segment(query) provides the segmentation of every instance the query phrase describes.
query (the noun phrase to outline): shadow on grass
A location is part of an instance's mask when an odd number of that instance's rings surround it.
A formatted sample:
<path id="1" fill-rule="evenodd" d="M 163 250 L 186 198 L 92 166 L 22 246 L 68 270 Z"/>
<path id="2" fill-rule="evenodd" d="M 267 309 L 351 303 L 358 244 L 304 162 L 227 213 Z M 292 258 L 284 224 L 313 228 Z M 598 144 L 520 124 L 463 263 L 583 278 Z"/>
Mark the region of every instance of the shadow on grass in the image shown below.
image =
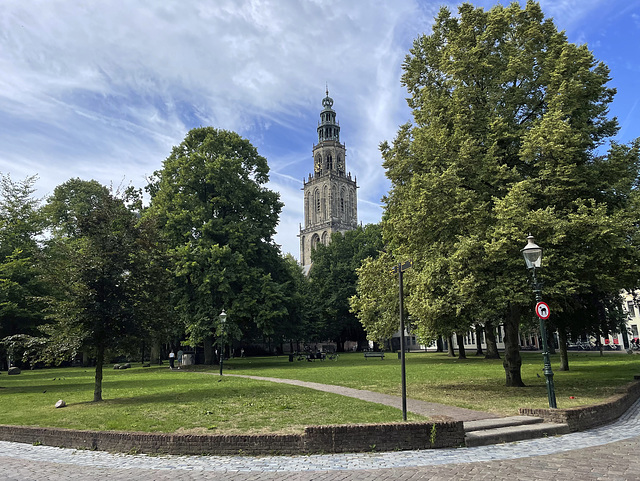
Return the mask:
<path id="1" fill-rule="evenodd" d="M 108 397 L 112 386 L 103 387 L 103 393 L 107 392 L 106 399 L 98 403 L 91 401 L 75 403 L 68 405 L 116 405 L 163 404 L 170 406 L 180 403 L 186 403 L 201 402 L 209 400 L 219 405 L 229 400 L 266 398 L 285 395 L 300 397 L 300 390 L 305 388 L 271 383 L 266 381 L 257 381 L 245 379 L 230 378 L 221 382 L 216 381 L 194 388 L 192 383 L 188 389 L 181 391 L 176 391 L 175 386 L 171 392 L 164 391 L 133 396 L 115 397 Z M 316 392 L 308 388 L 309 396 Z"/>

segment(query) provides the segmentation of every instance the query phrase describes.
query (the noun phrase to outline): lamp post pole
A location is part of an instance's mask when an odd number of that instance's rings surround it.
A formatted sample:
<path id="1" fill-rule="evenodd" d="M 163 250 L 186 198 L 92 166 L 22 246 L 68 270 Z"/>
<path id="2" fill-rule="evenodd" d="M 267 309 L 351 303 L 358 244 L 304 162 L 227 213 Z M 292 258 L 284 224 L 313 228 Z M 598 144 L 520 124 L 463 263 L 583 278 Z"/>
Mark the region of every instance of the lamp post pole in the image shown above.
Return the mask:
<path id="1" fill-rule="evenodd" d="M 545 322 L 549 315 L 546 305 L 542 302 L 541 287 L 541 283 L 537 281 L 536 272 L 536 267 L 541 267 L 542 249 L 534 243 L 534 236 L 528 235 L 528 244 L 522 250 L 527 266 L 532 271 L 532 285 L 536 300 L 536 314 L 539 318 L 540 324 L 540 333 L 542 341 L 543 357 L 544 366 L 543 370 L 546 380 L 549 407 L 555 409 L 557 407 L 554 383 L 548 348 L 546 327 Z"/>
<path id="2" fill-rule="evenodd" d="M 401 269 L 399 269 L 399 293 L 400 327 L 400 339 L 401 361 L 401 384 L 402 406 L 403 421 L 407 421 L 407 409 L 406 386 L 405 350 L 405 338 L 404 334 L 405 330 L 404 320 L 403 291 L 403 274 Z"/>
<path id="3" fill-rule="evenodd" d="M 406 386 L 405 352 L 405 338 L 404 334 L 405 330 L 404 317 L 404 311 L 403 300 L 404 296 L 403 291 L 403 272 L 412 267 L 412 261 L 408 260 L 393 267 L 392 273 L 399 273 L 399 298 L 400 332 L 400 349 L 401 371 L 402 409 L 403 421 L 407 421 L 407 409 Z"/>
<path id="4" fill-rule="evenodd" d="M 225 323 L 227 316 L 224 309 L 219 316 L 220 321 L 221 325 L 220 340 L 220 351 L 219 355 L 220 355 L 219 359 L 220 375 L 221 377 L 223 374 L 223 365 L 224 351 L 223 353 L 224 347 L 224 335 Z"/>

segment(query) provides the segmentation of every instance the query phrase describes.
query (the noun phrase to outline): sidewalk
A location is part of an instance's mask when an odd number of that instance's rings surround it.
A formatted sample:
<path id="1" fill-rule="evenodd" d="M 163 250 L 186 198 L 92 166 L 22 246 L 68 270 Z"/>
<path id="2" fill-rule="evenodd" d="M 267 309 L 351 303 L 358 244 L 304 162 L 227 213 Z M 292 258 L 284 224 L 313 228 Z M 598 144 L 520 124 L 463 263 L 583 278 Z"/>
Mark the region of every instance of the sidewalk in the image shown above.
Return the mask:
<path id="1" fill-rule="evenodd" d="M 98 479 L 123 480 L 142 479 L 170 481 L 217 479 L 228 481 L 272 480 L 281 479 L 296 481 L 406 480 L 415 479 L 482 481 L 493 479 L 514 479 L 547 481 L 557 479 L 597 479 L 626 480 L 639 479 L 640 459 L 637 455 L 640 445 L 640 400 L 617 421 L 610 425 L 582 432 L 505 444 L 478 447 L 379 453 L 364 453 L 292 456 L 153 456 L 113 454 L 95 451 L 66 449 L 0 441 L 0 464 L 3 468 L 3 480 L 18 481 L 38 480 L 43 481 Z"/>
<path id="2" fill-rule="evenodd" d="M 345 396 L 402 409 L 402 401 L 401 397 L 334 385 L 330 385 L 289 379 L 233 374 L 229 374 L 225 373 L 225 376 L 229 376 L 294 385 Z M 499 418 L 494 414 L 462 408 L 441 404 L 411 399 L 407 399 L 407 411 L 432 418 L 442 416 L 446 416 L 455 421 L 475 421 L 485 419 Z"/>

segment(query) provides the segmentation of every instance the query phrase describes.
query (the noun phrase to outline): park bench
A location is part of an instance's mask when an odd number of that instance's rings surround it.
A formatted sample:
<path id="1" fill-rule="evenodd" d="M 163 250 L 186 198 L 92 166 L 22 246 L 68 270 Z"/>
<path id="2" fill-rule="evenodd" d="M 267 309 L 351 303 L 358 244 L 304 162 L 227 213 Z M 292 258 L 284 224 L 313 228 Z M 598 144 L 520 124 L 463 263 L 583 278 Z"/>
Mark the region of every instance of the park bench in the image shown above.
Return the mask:
<path id="1" fill-rule="evenodd" d="M 369 358 L 370 357 L 378 357 L 382 359 L 380 360 L 384 359 L 384 352 L 375 352 L 365 351 L 364 354 L 365 359 Z"/>

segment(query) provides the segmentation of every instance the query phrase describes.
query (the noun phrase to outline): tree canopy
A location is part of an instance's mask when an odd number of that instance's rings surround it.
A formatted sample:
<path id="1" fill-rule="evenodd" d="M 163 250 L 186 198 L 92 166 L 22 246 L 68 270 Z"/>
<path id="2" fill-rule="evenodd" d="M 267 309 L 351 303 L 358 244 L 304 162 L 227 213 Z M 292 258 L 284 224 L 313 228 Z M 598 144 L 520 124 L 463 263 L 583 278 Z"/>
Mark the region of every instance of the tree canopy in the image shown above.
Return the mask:
<path id="1" fill-rule="evenodd" d="M 505 370 L 507 386 L 522 386 L 517 336 L 519 323 L 530 316 L 533 296 L 520 252 L 530 232 L 545 249 L 544 292 L 556 313 L 567 309 L 575 297 L 595 292 L 612 293 L 627 285 L 638 284 L 637 229 L 634 213 L 637 202 L 638 142 L 625 146 L 607 142 L 617 132 L 617 122 L 606 115 L 615 91 L 607 86 L 610 71 L 584 46 L 572 45 L 534 1 L 523 7 L 513 2 L 508 8 L 498 5 L 486 11 L 466 3 L 460 6 L 458 17 L 443 7 L 435 20 L 432 33 L 418 37 L 404 63 L 403 85 L 407 88 L 414 121 L 402 127 L 392 144 L 381 144 L 385 170 L 392 183 L 383 220 L 384 240 L 394 255 L 414 259 L 414 286 L 407 302 L 412 318 L 426 330 L 440 332 L 443 323 L 461 330 L 484 318 L 501 318 L 506 334 Z"/>
<path id="2" fill-rule="evenodd" d="M 316 312 L 314 323 L 317 338 L 335 340 L 341 350 L 345 340 L 366 341 L 366 335 L 361 324 L 350 309 L 349 299 L 356 293 L 357 270 L 365 259 L 376 258 L 383 248 L 381 226 L 377 224 L 371 224 L 343 233 L 333 233 L 329 245 L 319 244 L 311 254 L 312 266 L 310 273 L 310 279 Z"/>
<path id="3" fill-rule="evenodd" d="M 39 211 L 39 200 L 34 197 L 36 177 L 28 177 L 21 181 L 15 181 L 8 175 L 0 174 L 0 339 L 19 334 L 35 334 L 37 326 L 44 321 L 42 297 L 47 293 L 47 286 L 41 278 L 40 255 L 41 251 L 37 239 L 42 234 L 43 228 L 42 218 Z M 0 353 L 4 350 L 0 348 Z"/>
<path id="4" fill-rule="evenodd" d="M 124 345 L 134 337 L 141 337 L 141 318 L 136 315 L 136 298 L 140 288 L 134 282 L 143 266 L 138 260 L 138 256 L 143 250 L 136 215 L 126 207 L 125 202 L 96 181 L 72 179 L 57 187 L 45 207 L 53 236 L 48 243 L 46 272 L 49 284 L 57 286 L 50 297 L 48 316 L 51 322 L 44 330 L 48 334 L 47 349 L 39 357 L 45 357 L 48 351 L 49 361 L 67 359 L 82 350 L 89 350 L 96 358 L 94 401 L 102 401 L 102 369 L 106 352 Z"/>
<path id="5" fill-rule="evenodd" d="M 272 240 L 282 206 L 278 194 L 266 188 L 269 170 L 267 162 L 247 140 L 232 132 L 206 127 L 192 129 L 181 144 L 174 148 L 148 186 L 152 201 L 147 215 L 155 216 L 164 240 L 169 247 L 175 274 L 174 302 L 193 346 L 205 341 L 209 347 L 218 321 L 218 315 L 224 309 L 236 326 L 250 330 L 255 326 L 266 335 L 273 333 L 276 321 L 287 315 L 284 299 L 288 296 L 283 284 L 273 277 L 286 272 L 278 247 Z"/>

